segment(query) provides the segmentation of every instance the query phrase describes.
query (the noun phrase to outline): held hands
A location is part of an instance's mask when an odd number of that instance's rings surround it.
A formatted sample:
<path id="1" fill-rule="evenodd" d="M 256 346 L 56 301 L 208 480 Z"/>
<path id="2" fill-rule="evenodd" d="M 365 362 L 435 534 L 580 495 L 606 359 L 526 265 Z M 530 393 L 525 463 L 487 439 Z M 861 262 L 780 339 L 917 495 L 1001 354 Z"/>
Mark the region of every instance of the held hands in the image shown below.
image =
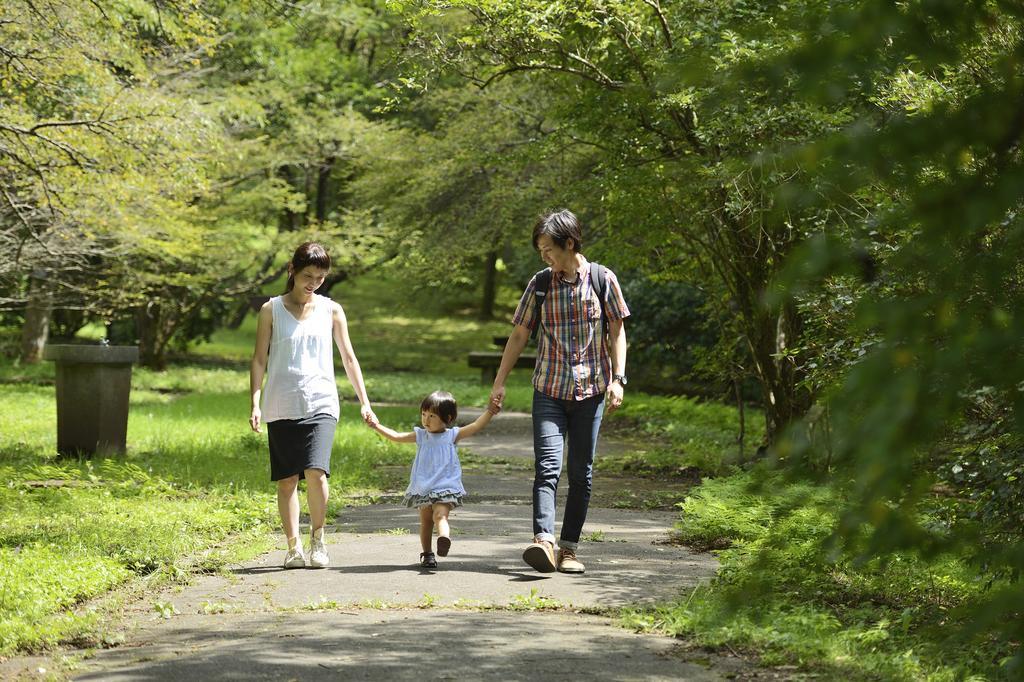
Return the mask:
<path id="1" fill-rule="evenodd" d="M 368 403 L 361 406 L 360 411 L 361 417 L 368 426 L 372 428 L 379 426 L 379 420 Z"/>
<path id="2" fill-rule="evenodd" d="M 492 390 L 487 409 L 494 415 L 501 411 L 505 397 L 505 389 L 504 384 L 500 386 L 495 386 Z"/>

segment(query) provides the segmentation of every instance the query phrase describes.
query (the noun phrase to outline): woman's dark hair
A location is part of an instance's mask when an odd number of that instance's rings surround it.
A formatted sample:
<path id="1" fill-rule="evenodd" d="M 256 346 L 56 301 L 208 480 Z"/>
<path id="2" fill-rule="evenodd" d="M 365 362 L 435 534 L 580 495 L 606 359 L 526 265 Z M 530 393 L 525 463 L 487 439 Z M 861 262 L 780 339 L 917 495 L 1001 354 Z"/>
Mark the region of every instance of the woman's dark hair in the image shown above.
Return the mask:
<path id="1" fill-rule="evenodd" d="M 321 244 L 314 242 L 306 242 L 299 246 L 294 253 L 290 262 L 292 267 L 286 285 L 285 293 L 290 292 L 294 286 L 294 275 L 306 267 L 313 266 L 326 270 L 331 268 L 331 259 L 325 248 Z"/>
<path id="2" fill-rule="evenodd" d="M 582 230 L 576 215 L 567 209 L 562 209 L 557 211 L 545 214 L 539 217 L 533 229 L 533 247 L 538 250 L 538 241 L 541 235 L 548 235 L 559 248 L 565 248 L 568 239 L 573 239 L 573 252 L 582 254 Z"/>
<path id="3" fill-rule="evenodd" d="M 455 398 L 451 393 L 444 391 L 435 391 L 422 400 L 421 407 L 421 411 L 427 411 L 432 412 L 438 415 L 446 425 L 451 425 L 455 420 L 457 416 L 457 406 Z"/>

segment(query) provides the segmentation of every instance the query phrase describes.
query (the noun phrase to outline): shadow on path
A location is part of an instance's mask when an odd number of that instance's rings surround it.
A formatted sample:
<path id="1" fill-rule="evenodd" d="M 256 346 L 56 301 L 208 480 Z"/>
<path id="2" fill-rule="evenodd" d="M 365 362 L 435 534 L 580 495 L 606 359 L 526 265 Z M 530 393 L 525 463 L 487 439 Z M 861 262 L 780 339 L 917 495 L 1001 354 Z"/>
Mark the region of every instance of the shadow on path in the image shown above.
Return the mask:
<path id="1" fill-rule="evenodd" d="M 758 671 L 740 660 L 687 650 L 673 638 L 634 634 L 593 613 L 678 598 L 713 576 L 718 565 L 712 556 L 661 542 L 670 536 L 677 513 L 592 507 L 578 554 L 588 567 L 585 575 L 538 574 L 521 562 L 522 550 L 531 538 L 531 469 L 488 465 L 487 458 L 532 457 L 530 415 L 503 413 L 485 433 L 464 445 L 485 463 L 467 469 L 465 480 L 472 497 L 452 514 L 452 551 L 434 571 L 419 568 L 418 512 L 390 503 L 346 509 L 327 533 L 332 565 L 327 569 L 282 570 L 283 549 L 271 552 L 219 575 L 196 576 L 189 586 L 149 595 L 124 609 L 129 642 L 85 661 L 74 677 L 84 680 L 324 679 L 394 680 L 417 679 L 486 680 L 715 680 L 756 675 Z M 599 476 L 595 483 L 594 505 L 632 487 L 648 489 L 651 481 Z M 172 603 L 176 614 L 165 620 L 154 616 L 155 601 Z M 628 443 L 602 441 L 602 449 L 631 447 Z M 467 408 L 461 418 L 472 419 L 475 413 Z"/>
<path id="2" fill-rule="evenodd" d="M 240 679 L 319 680 L 546 680 L 551 679 L 681 681 L 721 680 L 738 669 L 738 663 L 724 659 L 693 664 L 673 655 L 679 646 L 671 639 L 636 635 L 618 627 L 610 627 L 606 619 L 574 614 L 363 610 L 354 612 L 290 613 L 265 617 L 238 615 L 212 620 L 197 616 L 179 618 L 161 629 L 146 646 L 106 652 L 104 669 L 79 675 L 77 679 L 118 681 Z"/>

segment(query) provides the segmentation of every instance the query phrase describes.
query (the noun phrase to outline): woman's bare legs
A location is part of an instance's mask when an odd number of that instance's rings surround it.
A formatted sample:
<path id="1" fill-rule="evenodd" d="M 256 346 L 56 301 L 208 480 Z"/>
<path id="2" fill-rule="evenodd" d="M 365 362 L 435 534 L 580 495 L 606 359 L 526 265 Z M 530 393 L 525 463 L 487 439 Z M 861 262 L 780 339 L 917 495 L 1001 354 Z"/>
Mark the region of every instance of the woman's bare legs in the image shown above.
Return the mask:
<path id="1" fill-rule="evenodd" d="M 299 501 L 297 492 L 299 477 L 296 475 L 277 481 L 277 497 L 278 507 L 284 533 L 288 541 L 299 536 Z"/>
<path id="2" fill-rule="evenodd" d="M 307 500 L 309 509 L 311 533 L 323 527 L 325 522 L 327 502 L 329 497 L 328 479 L 324 471 L 320 469 L 305 469 L 305 475 L 307 486 Z"/>

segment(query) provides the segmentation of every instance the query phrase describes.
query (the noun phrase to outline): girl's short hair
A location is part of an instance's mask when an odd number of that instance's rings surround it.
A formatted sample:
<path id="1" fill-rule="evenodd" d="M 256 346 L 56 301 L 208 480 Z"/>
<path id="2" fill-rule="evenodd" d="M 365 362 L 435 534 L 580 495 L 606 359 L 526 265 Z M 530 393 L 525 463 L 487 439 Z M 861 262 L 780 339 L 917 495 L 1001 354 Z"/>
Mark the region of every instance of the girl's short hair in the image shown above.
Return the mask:
<path id="1" fill-rule="evenodd" d="M 424 398 L 421 404 L 421 411 L 427 411 L 432 412 L 438 415 L 446 425 L 451 425 L 457 417 L 457 405 L 454 397 L 450 392 L 438 390 L 432 393 Z"/>
<path id="2" fill-rule="evenodd" d="M 331 259 L 325 248 L 321 244 L 314 242 L 307 242 L 300 245 L 294 253 L 290 262 L 292 270 L 288 277 L 285 293 L 290 292 L 294 286 L 294 275 L 306 267 L 311 266 L 326 270 L 331 268 Z"/>
<path id="3" fill-rule="evenodd" d="M 546 234 L 551 238 L 552 242 L 560 248 L 565 248 L 568 238 L 573 240 L 573 252 L 582 254 L 583 245 L 582 236 L 582 228 L 576 215 L 566 208 L 539 216 L 534 226 L 532 243 L 535 249 L 538 249 L 538 241 L 541 236 Z"/>

